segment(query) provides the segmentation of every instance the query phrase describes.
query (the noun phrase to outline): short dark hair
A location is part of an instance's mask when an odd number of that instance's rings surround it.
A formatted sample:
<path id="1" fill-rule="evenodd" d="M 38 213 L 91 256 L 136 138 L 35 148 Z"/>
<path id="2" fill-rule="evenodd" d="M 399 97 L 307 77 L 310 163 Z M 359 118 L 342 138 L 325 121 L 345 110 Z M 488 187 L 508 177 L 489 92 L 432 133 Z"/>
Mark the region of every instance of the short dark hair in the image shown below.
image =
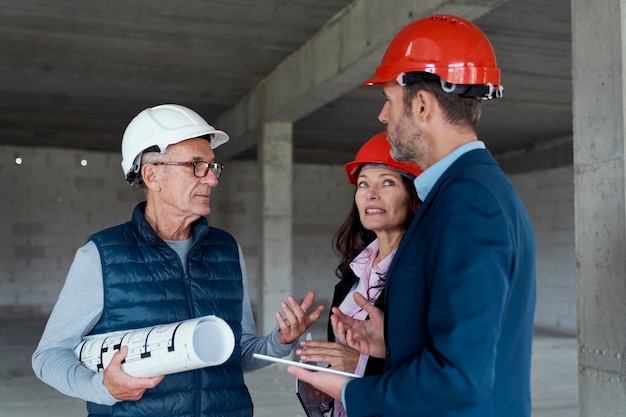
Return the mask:
<path id="1" fill-rule="evenodd" d="M 442 87 L 441 80 L 438 76 L 428 73 L 419 73 L 420 75 L 415 82 L 410 83 L 405 86 L 403 98 L 405 109 L 411 109 L 413 100 L 421 89 L 429 92 L 434 95 L 442 109 L 448 122 L 456 126 L 463 128 L 470 127 L 475 131 L 478 125 L 481 113 L 482 105 L 482 100 L 471 97 L 463 97 L 453 92 L 445 92 Z"/>

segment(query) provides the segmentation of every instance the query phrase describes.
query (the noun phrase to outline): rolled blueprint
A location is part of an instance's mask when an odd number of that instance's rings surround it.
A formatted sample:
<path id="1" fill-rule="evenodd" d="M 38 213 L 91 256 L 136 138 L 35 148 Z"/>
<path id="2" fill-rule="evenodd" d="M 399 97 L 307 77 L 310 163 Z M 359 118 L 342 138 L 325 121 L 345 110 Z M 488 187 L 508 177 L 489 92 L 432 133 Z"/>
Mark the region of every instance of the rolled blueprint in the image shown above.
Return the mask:
<path id="1" fill-rule="evenodd" d="M 124 346 L 128 346 L 128 353 L 122 365 L 123 372 L 136 377 L 146 377 L 169 374 L 222 364 L 231 356 L 235 342 L 234 335 L 229 325 L 221 318 L 214 316 L 206 316 L 179 322 L 159 325 L 138 329 L 88 336 L 75 348 L 74 352 L 83 365 L 94 372 L 102 372 L 108 365 L 113 355 Z"/>

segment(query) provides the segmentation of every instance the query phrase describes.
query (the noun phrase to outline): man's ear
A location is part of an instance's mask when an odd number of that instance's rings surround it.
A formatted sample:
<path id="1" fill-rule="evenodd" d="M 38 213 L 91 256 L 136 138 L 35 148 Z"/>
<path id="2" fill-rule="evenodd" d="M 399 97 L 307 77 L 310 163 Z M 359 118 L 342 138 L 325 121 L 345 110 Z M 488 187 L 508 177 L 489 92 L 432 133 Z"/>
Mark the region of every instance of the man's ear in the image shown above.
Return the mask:
<path id="1" fill-rule="evenodd" d="M 432 117 L 434 109 L 434 107 L 437 103 L 437 102 L 433 94 L 428 91 L 424 90 L 419 90 L 416 95 L 413 101 L 413 110 L 414 116 L 418 118 L 418 120 L 425 121 Z"/>
<path id="2" fill-rule="evenodd" d="M 146 187 L 151 190 L 156 191 L 160 190 L 159 176 L 159 172 L 156 165 L 148 163 L 142 165 L 141 169 L 141 173 L 143 181 Z"/>

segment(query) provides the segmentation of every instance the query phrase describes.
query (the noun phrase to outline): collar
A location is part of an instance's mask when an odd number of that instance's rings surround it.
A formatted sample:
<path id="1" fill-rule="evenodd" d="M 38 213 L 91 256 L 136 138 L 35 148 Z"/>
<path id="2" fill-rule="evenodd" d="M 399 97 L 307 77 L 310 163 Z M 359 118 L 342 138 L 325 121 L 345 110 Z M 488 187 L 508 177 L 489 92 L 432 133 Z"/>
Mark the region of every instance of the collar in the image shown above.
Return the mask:
<path id="1" fill-rule="evenodd" d="M 481 140 L 477 140 L 462 145 L 438 161 L 413 180 L 418 196 L 424 202 L 432 188 L 447 169 L 461 156 L 470 151 L 478 149 L 486 149 L 485 145 Z"/>

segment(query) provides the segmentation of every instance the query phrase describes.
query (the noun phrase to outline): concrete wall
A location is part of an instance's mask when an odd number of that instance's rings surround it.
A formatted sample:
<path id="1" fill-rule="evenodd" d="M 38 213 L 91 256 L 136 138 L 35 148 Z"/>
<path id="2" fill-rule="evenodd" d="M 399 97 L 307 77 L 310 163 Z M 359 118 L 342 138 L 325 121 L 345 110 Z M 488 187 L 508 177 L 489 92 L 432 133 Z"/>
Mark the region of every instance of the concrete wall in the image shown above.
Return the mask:
<path id="1" fill-rule="evenodd" d="M 128 220 L 135 204 L 143 199 L 143 193 L 125 184 L 118 154 L 7 146 L 0 146 L 0 234 L 3 238 L 0 242 L 0 316 L 47 315 L 53 307 L 77 248 L 84 244 L 91 233 Z M 321 302 L 329 304 L 335 280 L 336 258 L 331 249 L 331 236 L 350 207 L 352 192 L 341 166 L 296 165 L 294 175 L 294 248 L 295 296 L 303 296 L 308 289 L 316 291 Z M 240 242 L 246 261 L 250 282 L 250 295 L 254 306 L 259 298 L 258 242 L 258 171 L 256 163 L 230 161 L 213 195 L 211 224 L 229 231 Z M 23 159 L 21 166 L 15 163 L 16 155 Z M 87 166 L 80 165 L 84 158 Z"/>
<path id="2" fill-rule="evenodd" d="M 576 280 L 574 214 L 574 187 L 572 166 L 554 169 L 514 175 L 510 177 L 521 196 L 527 209 L 535 230 L 537 251 L 537 302 L 535 326 L 541 328 L 575 336 L 577 331 L 576 310 L 577 305 Z"/>
<path id="3" fill-rule="evenodd" d="M 124 183 L 118 154 L 7 146 L 0 146 L 0 243 L 0 316 L 47 315 L 55 302 L 76 249 L 83 244 L 91 233 L 128 220 L 135 204 L 143 198 L 143 194 Z M 533 221 L 537 237 L 538 259 L 538 301 L 536 322 L 538 326 L 567 333 L 576 333 L 576 309 L 573 208 L 573 179 L 571 166 L 557 169 L 512 175 L 511 179 L 520 192 Z M 331 246 L 332 235 L 351 207 L 352 189 L 347 183 L 342 166 L 297 164 L 294 166 L 293 243 L 294 295 L 301 297 L 309 289 L 317 292 L 319 301 L 328 305 L 336 279 L 334 273 L 336 259 Z M 228 230 L 241 244 L 246 260 L 250 282 L 250 294 L 254 307 L 258 302 L 259 292 L 257 243 L 259 234 L 258 215 L 258 169 L 255 162 L 229 161 L 219 185 L 213 194 L 211 224 Z M 14 162 L 18 155 L 24 160 L 20 166 Z M 87 160 L 87 166 L 80 165 L 83 159 Z"/>
<path id="4" fill-rule="evenodd" d="M 295 164 L 294 169 L 293 194 L 293 245 L 294 295 L 300 299 L 309 290 L 315 291 L 319 302 L 329 306 L 332 296 L 332 291 L 337 279 L 334 272 L 337 262 L 331 244 L 333 234 L 351 207 L 353 190 L 346 180 L 343 167 L 336 165 Z M 210 217 L 211 224 L 229 231 L 237 240 L 242 247 L 246 261 L 250 283 L 250 295 L 254 308 L 260 297 L 258 237 L 260 232 L 258 206 L 258 168 L 255 162 L 236 162 L 230 161 L 226 164 L 225 173 L 213 194 L 212 213 Z"/>
<path id="5" fill-rule="evenodd" d="M 0 274 L 0 314 L 7 316 L 48 314 L 61 288 L 76 249 L 84 243 L 90 234 L 103 228 L 126 220 L 132 207 L 142 197 L 141 193 L 124 183 L 119 155 L 38 148 L 28 148 L 1 146 L 0 151 Z M 18 156 L 22 158 L 22 165 L 17 165 L 14 161 Z M 80 164 L 84 158 L 87 162 L 86 167 Z"/>

